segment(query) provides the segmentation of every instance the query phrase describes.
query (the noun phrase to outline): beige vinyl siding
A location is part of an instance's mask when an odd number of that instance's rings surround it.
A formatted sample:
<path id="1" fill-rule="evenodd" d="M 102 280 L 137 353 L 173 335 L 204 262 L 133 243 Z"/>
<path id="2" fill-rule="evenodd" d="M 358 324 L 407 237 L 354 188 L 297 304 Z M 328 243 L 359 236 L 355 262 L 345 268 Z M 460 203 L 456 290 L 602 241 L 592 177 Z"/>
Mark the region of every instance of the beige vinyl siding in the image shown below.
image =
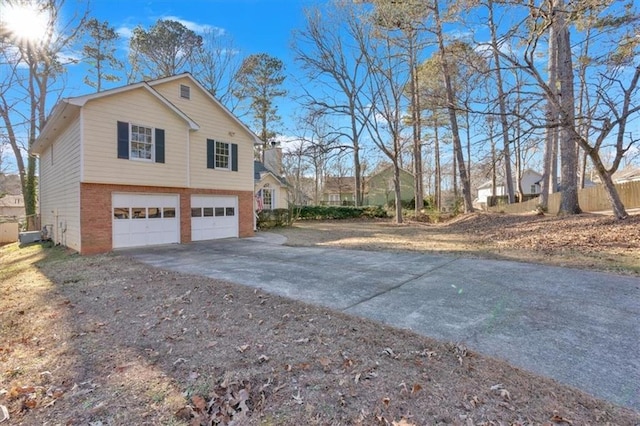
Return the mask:
<path id="1" fill-rule="evenodd" d="M 40 156 L 40 177 L 39 182 L 41 226 L 51 225 L 54 241 L 80 252 L 80 120 L 78 116 Z"/>
<path id="2" fill-rule="evenodd" d="M 140 88 L 132 91 L 88 101 L 83 108 L 83 125 L 84 129 L 83 156 L 83 182 L 92 183 L 125 184 L 171 187 L 188 187 L 187 166 L 188 123 L 145 89 Z M 165 129 L 165 163 L 117 158 L 117 121 L 127 122 L 148 127 Z"/>
<path id="3" fill-rule="evenodd" d="M 208 95 L 202 92 L 189 78 L 185 77 L 154 86 L 153 87 L 200 126 L 199 130 L 191 133 L 190 153 L 191 161 L 190 169 L 191 187 L 196 188 L 204 188 L 252 191 L 254 182 L 253 175 L 253 148 L 254 140 L 248 132 L 219 106 L 210 99 Z M 238 172 L 223 170 L 207 169 L 206 145 L 207 138 L 238 145 Z M 190 86 L 190 99 L 180 98 L 180 84 Z"/>

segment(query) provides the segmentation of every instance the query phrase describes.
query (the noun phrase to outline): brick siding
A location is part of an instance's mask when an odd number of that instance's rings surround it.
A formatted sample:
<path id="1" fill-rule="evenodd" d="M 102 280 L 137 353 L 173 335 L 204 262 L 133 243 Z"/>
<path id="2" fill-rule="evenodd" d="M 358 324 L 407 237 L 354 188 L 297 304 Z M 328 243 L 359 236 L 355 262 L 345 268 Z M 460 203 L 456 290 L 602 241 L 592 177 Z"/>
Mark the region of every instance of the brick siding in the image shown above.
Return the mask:
<path id="1" fill-rule="evenodd" d="M 238 196 L 239 238 L 254 236 L 253 223 L 253 191 L 241 191 L 202 189 L 141 186 L 81 183 L 80 192 L 81 201 L 80 211 L 81 255 L 88 255 L 102 253 L 111 251 L 113 246 L 112 237 L 112 193 L 178 194 L 180 201 L 180 243 L 191 243 L 191 195 L 221 195 Z"/>

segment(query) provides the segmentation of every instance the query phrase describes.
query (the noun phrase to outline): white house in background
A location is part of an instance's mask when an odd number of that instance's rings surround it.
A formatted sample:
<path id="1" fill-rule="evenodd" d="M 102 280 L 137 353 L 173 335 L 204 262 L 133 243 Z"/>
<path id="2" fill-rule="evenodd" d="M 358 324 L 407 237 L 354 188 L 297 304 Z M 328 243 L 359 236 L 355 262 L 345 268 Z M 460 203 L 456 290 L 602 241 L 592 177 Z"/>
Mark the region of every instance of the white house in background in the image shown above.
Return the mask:
<path id="1" fill-rule="evenodd" d="M 533 195 L 541 193 L 541 186 L 542 176 L 541 174 L 530 169 L 523 170 L 521 181 L 520 179 L 522 190 L 524 195 Z M 478 190 L 477 203 L 481 206 L 486 206 L 488 197 L 494 195 L 492 187 L 492 180 L 484 183 L 477 188 Z M 495 196 L 507 196 L 506 184 L 503 182 L 497 182 L 495 190 Z M 514 178 L 514 192 L 517 192 L 516 182 Z"/>
<path id="2" fill-rule="evenodd" d="M 629 182 L 640 181 L 640 168 L 628 167 L 617 171 L 612 175 L 614 183 L 619 184 L 625 183 Z"/>

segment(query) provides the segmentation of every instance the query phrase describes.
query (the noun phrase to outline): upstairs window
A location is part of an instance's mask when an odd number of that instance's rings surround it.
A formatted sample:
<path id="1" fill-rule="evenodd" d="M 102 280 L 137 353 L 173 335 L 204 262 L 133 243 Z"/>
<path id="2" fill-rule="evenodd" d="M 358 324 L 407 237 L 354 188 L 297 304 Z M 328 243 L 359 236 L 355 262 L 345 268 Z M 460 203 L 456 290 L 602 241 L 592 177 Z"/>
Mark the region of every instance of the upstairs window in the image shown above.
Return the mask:
<path id="1" fill-rule="evenodd" d="M 153 161 L 153 149 L 154 145 L 153 140 L 153 132 L 152 128 L 135 125 L 131 125 L 130 141 L 130 158 L 148 160 Z"/>
<path id="2" fill-rule="evenodd" d="M 238 145 L 236 144 L 207 139 L 207 168 L 212 169 L 217 169 L 234 171 L 238 171 Z"/>
<path id="3" fill-rule="evenodd" d="M 157 163 L 165 163 L 165 131 L 161 129 L 118 121 L 117 124 L 117 157 L 121 159 L 132 159 L 156 162 Z"/>
<path id="4" fill-rule="evenodd" d="M 180 97 L 184 99 L 190 99 L 190 86 L 184 85 L 180 85 Z"/>
<path id="5" fill-rule="evenodd" d="M 216 141 L 215 148 L 215 168 L 222 169 L 229 169 L 230 159 L 230 150 L 229 143 L 222 142 Z"/>

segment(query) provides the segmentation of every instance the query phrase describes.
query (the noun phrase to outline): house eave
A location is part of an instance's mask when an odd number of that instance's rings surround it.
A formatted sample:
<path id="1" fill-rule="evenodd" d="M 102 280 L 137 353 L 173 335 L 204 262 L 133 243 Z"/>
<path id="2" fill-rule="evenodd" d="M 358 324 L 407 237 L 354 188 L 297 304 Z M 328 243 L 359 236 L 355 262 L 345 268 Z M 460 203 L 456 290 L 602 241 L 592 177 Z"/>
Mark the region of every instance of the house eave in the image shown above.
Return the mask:
<path id="1" fill-rule="evenodd" d="M 59 134 L 79 112 L 81 107 L 70 102 L 69 99 L 63 99 L 54 107 L 45 125 L 32 146 L 29 151 L 31 154 L 40 155 L 53 141 Z"/>

